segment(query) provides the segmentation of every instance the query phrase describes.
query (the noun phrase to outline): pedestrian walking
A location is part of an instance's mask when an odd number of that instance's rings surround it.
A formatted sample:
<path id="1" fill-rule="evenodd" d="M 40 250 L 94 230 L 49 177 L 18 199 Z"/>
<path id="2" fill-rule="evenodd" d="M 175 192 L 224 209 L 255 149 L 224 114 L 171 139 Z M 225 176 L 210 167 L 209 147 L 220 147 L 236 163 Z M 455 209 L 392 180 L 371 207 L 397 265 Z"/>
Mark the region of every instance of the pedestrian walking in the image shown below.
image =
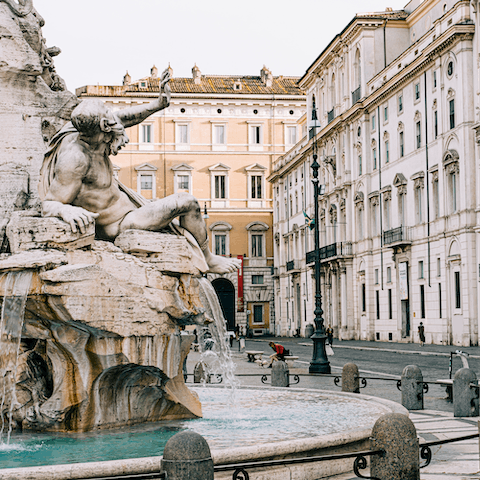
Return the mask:
<path id="1" fill-rule="evenodd" d="M 421 321 L 418 327 L 418 331 L 420 343 L 420 346 L 424 346 L 425 340 L 425 331 L 423 323 Z"/>
<path id="2" fill-rule="evenodd" d="M 333 338 L 334 330 L 329 323 L 327 330 L 326 328 L 327 340 L 328 343 L 331 347 L 333 344 Z"/>

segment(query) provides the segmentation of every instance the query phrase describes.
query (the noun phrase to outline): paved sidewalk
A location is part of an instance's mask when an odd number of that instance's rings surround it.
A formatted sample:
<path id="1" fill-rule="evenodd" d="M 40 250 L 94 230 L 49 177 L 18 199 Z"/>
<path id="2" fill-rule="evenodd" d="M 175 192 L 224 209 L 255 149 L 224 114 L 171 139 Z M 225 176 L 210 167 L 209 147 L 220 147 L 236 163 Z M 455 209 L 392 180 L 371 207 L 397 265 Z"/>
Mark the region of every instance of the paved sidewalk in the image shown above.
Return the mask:
<path id="1" fill-rule="evenodd" d="M 430 465 L 421 470 L 421 480 L 467 480 L 480 479 L 479 450 L 479 443 L 477 439 L 432 447 L 433 458 Z M 480 418 L 454 418 L 452 413 L 430 410 L 410 412 L 410 416 L 416 427 L 421 442 L 440 440 L 478 433 L 478 422 Z M 448 355 L 458 347 L 449 346 L 426 346 L 424 351 L 419 345 L 409 344 L 399 344 L 380 342 L 369 342 L 350 341 L 333 343 L 335 348 L 387 349 L 393 351 L 413 351 L 420 354 Z M 240 384 L 262 386 L 261 379 L 262 374 L 269 374 L 271 370 L 261 367 L 256 363 L 247 361 L 246 353 L 239 352 L 233 347 L 232 356 L 236 366 L 236 373 Z M 302 377 L 299 387 L 326 389 L 325 384 L 320 382 L 318 377 Z M 289 373 L 307 374 L 308 370 L 304 365 L 295 361 Z M 195 364 L 199 357 L 198 353 L 192 352 L 188 358 L 188 373 L 192 372 Z M 333 480 L 358 480 L 353 472 L 329 478 Z M 480 355 L 480 349 L 476 347 L 461 348 L 472 355 Z M 288 339 L 299 343 L 307 343 L 308 339 Z M 339 389 L 332 385 L 328 390 Z M 362 472 L 363 475 L 368 477 L 368 471 Z M 287 339 L 273 339 L 280 342 Z"/>

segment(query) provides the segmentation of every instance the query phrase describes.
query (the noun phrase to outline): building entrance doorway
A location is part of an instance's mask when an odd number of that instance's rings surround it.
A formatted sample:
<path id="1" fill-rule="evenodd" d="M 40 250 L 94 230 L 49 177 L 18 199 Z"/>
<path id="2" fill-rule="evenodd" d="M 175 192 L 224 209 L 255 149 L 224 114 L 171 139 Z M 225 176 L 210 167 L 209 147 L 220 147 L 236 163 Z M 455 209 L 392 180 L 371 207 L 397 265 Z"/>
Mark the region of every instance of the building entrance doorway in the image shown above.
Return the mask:
<path id="1" fill-rule="evenodd" d="M 222 310 L 226 323 L 227 330 L 231 331 L 235 330 L 236 323 L 235 318 L 235 289 L 233 284 L 228 280 L 224 278 L 217 278 L 212 281 L 212 284 L 217 294 Z"/>

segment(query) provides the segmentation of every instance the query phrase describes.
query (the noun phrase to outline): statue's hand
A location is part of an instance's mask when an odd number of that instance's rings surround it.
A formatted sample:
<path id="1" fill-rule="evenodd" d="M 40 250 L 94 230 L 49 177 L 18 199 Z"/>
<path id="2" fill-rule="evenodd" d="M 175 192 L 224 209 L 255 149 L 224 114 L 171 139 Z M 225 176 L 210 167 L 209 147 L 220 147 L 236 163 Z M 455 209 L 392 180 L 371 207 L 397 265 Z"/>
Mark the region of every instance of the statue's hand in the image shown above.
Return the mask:
<path id="1" fill-rule="evenodd" d="M 65 204 L 60 210 L 58 216 L 66 222 L 70 224 L 72 231 L 75 233 L 79 230 L 82 234 L 86 232 L 86 227 L 96 219 L 100 215 L 97 213 L 93 213 L 83 208 Z"/>
<path id="2" fill-rule="evenodd" d="M 171 79 L 170 74 L 168 69 L 169 68 L 165 69 L 160 78 L 160 93 L 159 98 L 160 108 L 163 109 L 168 107 L 170 103 L 171 97 L 171 89 L 169 84 L 168 84 Z"/>

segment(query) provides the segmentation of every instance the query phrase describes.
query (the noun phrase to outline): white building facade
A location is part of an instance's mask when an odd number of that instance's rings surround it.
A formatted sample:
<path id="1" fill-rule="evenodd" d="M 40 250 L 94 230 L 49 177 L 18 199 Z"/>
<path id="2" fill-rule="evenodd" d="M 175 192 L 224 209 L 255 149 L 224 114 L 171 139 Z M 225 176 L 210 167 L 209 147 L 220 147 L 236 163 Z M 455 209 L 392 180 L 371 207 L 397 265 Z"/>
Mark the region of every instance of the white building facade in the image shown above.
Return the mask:
<path id="1" fill-rule="evenodd" d="M 298 83 L 307 93 L 308 135 L 276 162 L 269 178 L 273 185 L 274 214 L 275 301 L 278 333 L 284 335 L 305 334 L 306 325 L 314 323 L 314 234 L 305 221 L 313 217 L 313 187 L 311 181 L 312 150 L 315 141 L 320 165 L 320 184 L 325 185 L 325 193 L 319 197 L 319 215 L 322 297 L 325 325 L 332 325 L 337 338 L 403 342 L 418 341 L 418 324 L 424 322 L 427 344 L 478 345 L 478 283 L 480 279 L 479 198 L 479 148 L 475 138 L 480 139 L 478 53 L 479 6 L 477 1 L 413 0 L 402 10 L 357 15 L 314 61 Z M 318 123 L 312 120 L 312 109 L 316 109 Z"/>

